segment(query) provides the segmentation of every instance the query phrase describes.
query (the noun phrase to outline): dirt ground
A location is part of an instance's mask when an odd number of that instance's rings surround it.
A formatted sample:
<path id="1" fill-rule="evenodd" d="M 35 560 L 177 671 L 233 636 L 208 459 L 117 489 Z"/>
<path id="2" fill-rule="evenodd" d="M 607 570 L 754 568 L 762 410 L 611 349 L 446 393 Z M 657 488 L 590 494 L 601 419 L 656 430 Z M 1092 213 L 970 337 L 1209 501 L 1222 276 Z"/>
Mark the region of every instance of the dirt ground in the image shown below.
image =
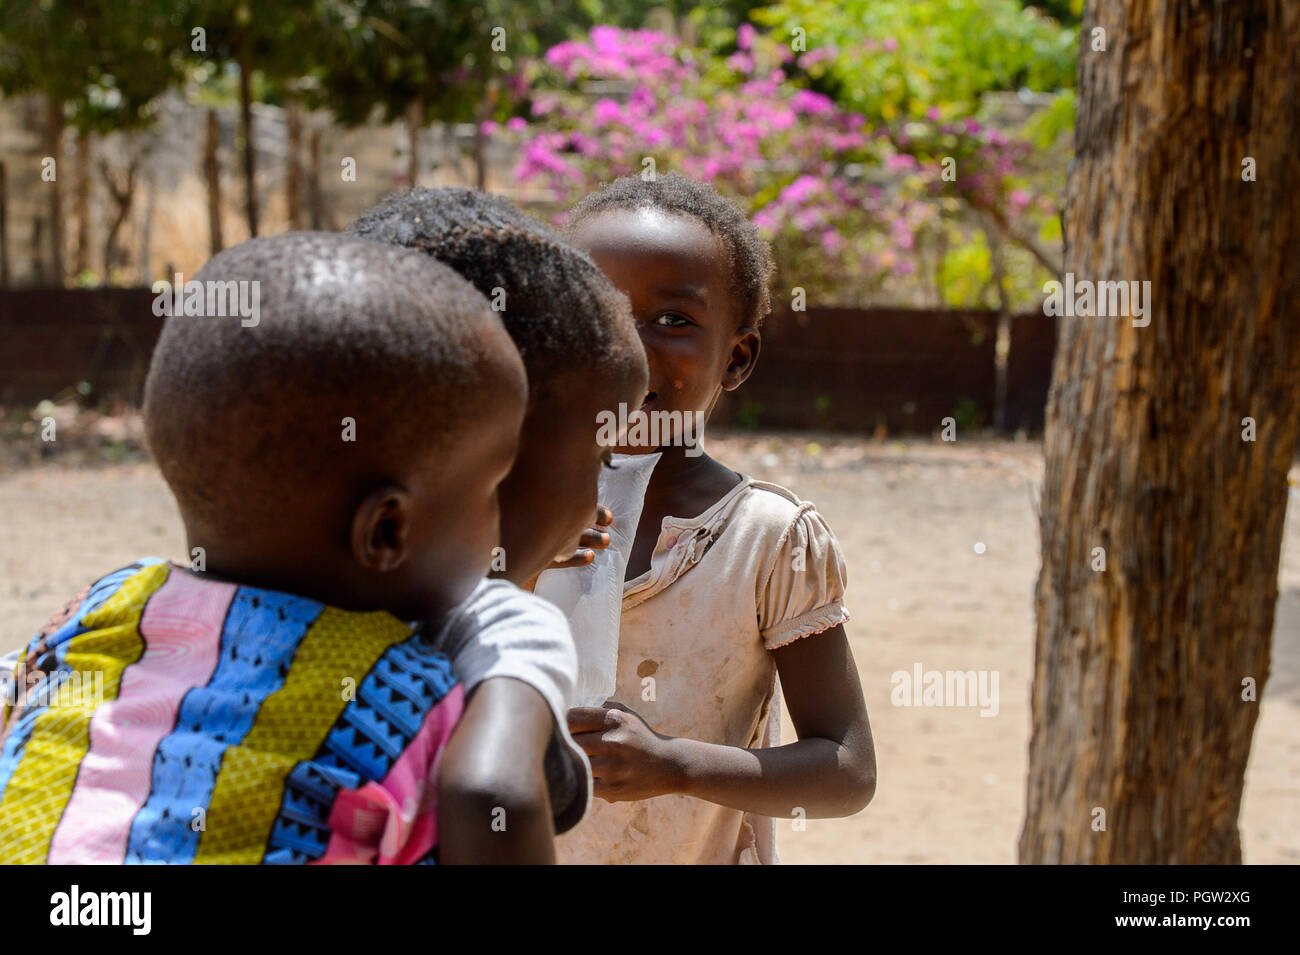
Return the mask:
<path id="1" fill-rule="evenodd" d="M 1041 472 L 1041 446 L 1035 443 L 848 440 L 784 435 L 734 435 L 710 440 L 710 451 L 734 467 L 791 488 L 817 504 L 835 530 L 849 561 L 850 634 L 873 725 L 879 763 L 878 795 L 866 811 L 846 820 L 809 820 L 802 832 L 785 823 L 778 828 L 779 851 L 788 863 L 1013 863 L 1024 808 L 1033 635 L 1032 595 L 1039 559 L 1034 499 Z M 118 463 L 89 465 L 76 456 L 0 457 L 0 621 L 0 652 L 15 648 L 85 582 L 143 555 L 183 557 L 185 543 L 174 503 L 154 468 L 111 436 L 105 441 Z M 1292 492 L 1282 561 L 1272 675 L 1265 689 L 1247 776 L 1241 827 L 1245 860 L 1251 864 L 1300 862 L 1300 492 Z M 925 670 L 986 670 L 998 673 L 997 715 L 981 717 L 979 708 L 892 707 L 891 674 L 918 664 Z"/>

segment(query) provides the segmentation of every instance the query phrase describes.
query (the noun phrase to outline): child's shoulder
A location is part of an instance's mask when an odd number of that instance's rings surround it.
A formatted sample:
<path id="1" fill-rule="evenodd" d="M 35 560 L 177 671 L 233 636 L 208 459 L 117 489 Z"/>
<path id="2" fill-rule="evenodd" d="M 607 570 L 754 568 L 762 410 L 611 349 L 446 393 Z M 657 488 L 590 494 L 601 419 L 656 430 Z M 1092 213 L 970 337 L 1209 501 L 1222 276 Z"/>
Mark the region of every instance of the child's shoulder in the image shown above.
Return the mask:
<path id="1" fill-rule="evenodd" d="M 423 630 L 431 640 L 445 639 L 452 634 L 468 637 L 485 630 L 518 626 L 536 626 L 557 627 L 567 632 L 567 622 L 561 612 L 550 602 L 503 579 L 484 578 L 476 587 L 469 597 L 440 620 L 423 623 Z"/>
<path id="2" fill-rule="evenodd" d="M 802 507 L 812 507 L 811 502 L 804 501 L 789 489 L 777 484 L 746 476 L 747 486 L 745 490 L 746 495 L 762 506 L 787 511 L 792 513 Z"/>
<path id="3" fill-rule="evenodd" d="M 812 502 L 804 500 L 787 488 L 777 484 L 746 477 L 745 487 L 737 494 L 735 502 L 717 536 L 724 532 L 732 532 L 733 544 L 766 556 L 761 577 L 766 581 L 787 553 L 804 560 L 824 560 L 841 561 L 838 543 L 832 530 Z"/>
<path id="4" fill-rule="evenodd" d="M 92 611 L 103 605 L 131 581 L 159 565 L 166 565 L 166 560 L 147 556 L 99 577 L 84 587 L 47 620 L 32 638 L 29 647 L 43 641 L 47 641 L 68 628 L 70 624 L 74 625 Z"/>
<path id="5" fill-rule="evenodd" d="M 555 605 L 532 593 L 502 579 L 483 579 L 467 599 L 441 620 L 421 623 L 421 630 L 428 644 L 455 661 L 469 690 L 489 671 L 518 663 L 544 661 L 548 667 L 576 671 L 575 651 L 567 619 Z"/>
<path id="6" fill-rule="evenodd" d="M 806 516 L 818 514 L 814 503 L 799 498 L 794 492 L 780 485 L 746 476 L 731 508 L 728 521 L 738 521 L 757 529 L 763 529 L 781 536 L 788 533 L 793 526 Z"/>

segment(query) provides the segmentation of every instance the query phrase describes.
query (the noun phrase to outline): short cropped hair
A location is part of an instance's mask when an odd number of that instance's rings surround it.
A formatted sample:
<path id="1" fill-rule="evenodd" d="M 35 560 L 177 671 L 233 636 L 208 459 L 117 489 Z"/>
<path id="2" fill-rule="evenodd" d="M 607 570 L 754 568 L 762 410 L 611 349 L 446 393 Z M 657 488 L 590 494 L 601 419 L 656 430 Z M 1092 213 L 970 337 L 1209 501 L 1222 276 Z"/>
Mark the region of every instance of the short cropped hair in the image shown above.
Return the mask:
<path id="1" fill-rule="evenodd" d="M 189 526 L 227 529 L 236 515 L 256 512 L 250 496 L 261 495 L 274 507 L 290 507 L 302 481 L 319 480 L 323 469 L 356 467 L 359 458 L 378 467 L 424 453 L 451 439 L 473 417 L 473 392 L 484 385 L 493 357 L 476 333 L 497 323 L 485 299 L 453 270 L 414 253 L 332 233 L 297 232 L 247 241 L 215 255 L 194 278 L 201 283 L 256 283 L 259 311 L 255 324 L 233 317 L 168 315 L 153 355 L 145 387 L 144 415 L 148 445 Z M 345 441 L 346 417 L 353 419 L 354 442 Z"/>
<path id="2" fill-rule="evenodd" d="M 547 394 L 558 376 L 585 368 L 604 369 L 616 380 L 643 367 L 644 355 L 628 302 L 589 257 L 566 242 L 557 231 L 525 213 L 503 197 L 465 188 L 415 188 L 388 196 L 348 226 L 347 233 L 424 252 L 454 268 L 491 301 L 520 352 L 529 376 L 530 403 Z"/>
<path id="3" fill-rule="evenodd" d="M 667 173 L 645 181 L 638 174 L 616 179 L 584 197 L 573 209 L 566 224 L 566 232 L 574 229 L 585 219 L 610 210 L 648 208 L 697 219 L 720 241 L 731 272 L 731 291 L 737 302 L 737 323 L 742 326 L 760 327 L 771 308 L 770 291 L 774 262 L 769 244 L 737 205 L 717 192 L 712 185 L 687 178 L 675 173 Z"/>

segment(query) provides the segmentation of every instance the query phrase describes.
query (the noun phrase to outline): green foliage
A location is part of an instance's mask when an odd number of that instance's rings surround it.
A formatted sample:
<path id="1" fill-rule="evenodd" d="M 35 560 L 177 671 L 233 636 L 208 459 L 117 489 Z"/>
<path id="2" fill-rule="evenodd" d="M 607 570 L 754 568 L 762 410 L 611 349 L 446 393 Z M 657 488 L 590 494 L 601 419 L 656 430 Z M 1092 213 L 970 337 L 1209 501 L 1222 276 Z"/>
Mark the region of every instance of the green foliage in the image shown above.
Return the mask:
<path id="1" fill-rule="evenodd" d="M 187 37 L 183 14 L 175 4 L 156 0 L 13 0 L 0 4 L 0 92 L 10 96 L 37 92 L 64 104 L 65 114 L 75 127 L 92 133 L 137 128 L 152 121 L 151 105 L 154 99 L 181 78 L 181 68 L 177 55 Z"/>
<path id="2" fill-rule="evenodd" d="M 785 0 L 777 5 L 754 12 L 754 19 L 778 31 L 786 43 L 802 28 L 808 52 L 821 51 L 809 70 L 843 106 L 888 122 L 922 116 L 937 106 L 945 116 L 973 113 L 985 92 L 1026 88 L 1048 92 L 1074 86 L 1076 33 L 1013 0 L 850 0 L 832 5 L 815 0 Z"/>
<path id="3" fill-rule="evenodd" d="M 992 280 L 991 256 L 986 236 L 982 231 L 977 231 L 968 239 L 958 235 L 958 244 L 949 246 L 940 266 L 940 284 L 943 290 L 944 304 L 952 308 L 967 307 L 980 303 L 983 290 Z"/>
<path id="4" fill-rule="evenodd" d="M 1061 91 L 1053 100 L 1049 107 L 1031 117 L 1025 126 L 1024 135 L 1037 148 L 1041 150 L 1049 149 L 1066 135 L 1072 132 L 1075 120 L 1075 93 L 1073 89 Z"/>
<path id="5" fill-rule="evenodd" d="M 421 121 L 463 122 L 509 115 L 524 90 L 520 73 L 523 61 L 589 23 L 589 14 L 582 0 L 542 0 L 529 4 L 499 0 L 471 3 L 449 0 L 415 3 L 408 0 L 332 0 L 323 14 L 328 38 L 320 53 L 321 101 L 347 126 L 365 122 L 377 106 L 387 122 L 404 118 L 410 105 L 418 103 Z"/>
<path id="6" fill-rule="evenodd" d="M 1045 14 L 1055 18 L 1063 24 L 1074 27 L 1078 27 L 1080 22 L 1085 0 L 1021 0 L 1023 6 L 1036 8 Z"/>
<path id="7" fill-rule="evenodd" d="M 1028 251 L 1023 237 L 1035 237 L 1049 246 L 1060 240 L 1057 213 L 1063 201 L 1064 170 L 1074 115 L 1078 22 L 1083 0 L 1033 4 L 1019 0 L 850 0 L 831 6 L 812 0 L 786 0 L 752 15 L 785 43 L 801 38 L 807 51 L 798 61 L 815 87 L 829 93 L 840 107 L 864 113 L 869 123 L 883 128 L 900 151 L 911 154 L 922 171 L 952 159 L 957 177 L 937 183 L 943 220 L 935 224 L 926 245 L 942 235 L 945 251 L 934 278 L 945 302 L 955 307 L 996 306 L 986 228 L 1002 222 L 1004 281 L 1013 309 L 1030 303 L 1047 276 L 1045 267 Z M 1049 107 L 1037 110 L 1018 131 L 1001 111 L 1006 100 L 989 94 L 1027 91 L 1052 95 Z"/>

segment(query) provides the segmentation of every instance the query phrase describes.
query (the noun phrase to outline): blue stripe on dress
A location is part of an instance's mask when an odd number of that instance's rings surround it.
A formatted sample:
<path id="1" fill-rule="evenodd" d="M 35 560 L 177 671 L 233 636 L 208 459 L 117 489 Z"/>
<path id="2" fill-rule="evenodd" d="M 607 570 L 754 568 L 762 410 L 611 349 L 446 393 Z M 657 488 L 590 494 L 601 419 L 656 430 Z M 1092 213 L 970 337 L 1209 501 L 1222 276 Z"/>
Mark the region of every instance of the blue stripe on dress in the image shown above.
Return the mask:
<path id="1" fill-rule="evenodd" d="M 223 628 L 219 658 L 207 686 L 191 688 L 182 699 L 173 731 L 161 740 L 154 754 L 150 795 L 133 820 L 124 861 L 128 864 L 193 862 L 202 831 L 194 829 L 195 809 L 208 809 L 226 748 L 240 744 L 251 728 L 264 700 L 282 687 L 300 643 L 325 607 L 319 602 L 295 596 L 240 586 L 233 596 Z"/>
<path id="2" fill-rule="evenodd" d="M 331 835 L 328 821 L 340 789 L 357 789 L 368 781 L 382 781 L 422 727 L 428 714 L 458 682 L 448 659 L 415 636 L 388 648 L 361 682 L 355 699 L 349 702 L 312 760 L 299 763 L 287 777 L 282 808 L 274 823 L 264 859 L 264 864 L 303 864 L 323 857 Z"/>

